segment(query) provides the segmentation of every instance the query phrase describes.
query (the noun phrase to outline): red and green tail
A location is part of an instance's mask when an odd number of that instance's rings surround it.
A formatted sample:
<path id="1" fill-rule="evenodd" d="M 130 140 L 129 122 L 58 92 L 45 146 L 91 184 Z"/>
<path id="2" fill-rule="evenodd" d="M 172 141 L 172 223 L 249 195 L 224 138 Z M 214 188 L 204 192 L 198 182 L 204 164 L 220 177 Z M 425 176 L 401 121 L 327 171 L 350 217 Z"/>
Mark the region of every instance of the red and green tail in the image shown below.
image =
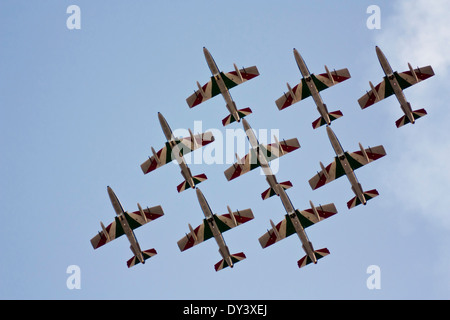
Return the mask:
<path id="1" fill-rule="evenodd" d="M 238 114 L 240 118 L 241 119 L 248 115 L 252 113 L 252 110 L 249 108 L 245 108 L 243 109 L 237 110 Z M 222 120 L 223 126 L 225 126 L 236 121 L 237 121 L 234 116 L 230 114 Z"/>
<path id="2" fill-rule="evenodd" d="M 194 186 L 206 180 L 207 178 L 208 177 L 204 174 L 200 174 L 200 175 L 193 176 L 193 178 Z M 181 192 L 191 187 L 187 181 L 186 180 L 177 186 L 178 193 L 179 192 Z"/>
<path id="3" fill-rule="evenodd" d="M 156 250 L 154 249 L 150 249 L 148 250 L 142 251 L 142 254 L 144 258 L 144 261 L 148 259 L 157 254 Z M 127 264 L 128 268 L 140 263 L 139 259 L 135 256 L 134 256 L 126 262 L 128 263 Z"/>
<path id="4" fill-rule="evenodd" d="M 396 121 L 396 125 L 398 129 L 399 128 L 402 126 L 411 122 L 407 116 L 405 115 L 404 115 Z M 427 113 L 425 109 L 417 109 L 419 110 L 412 111 L 412 112 L 414 119 L 415 120 L 426 115 Z"/>
<path id="5" fill-rule="evenodd" d="M 243 260 L 247 258 L 243 252 L 242 252 L 231 255 L 230 256 L 233 264 L 234 264 Z M 223 259 L 216 263 L 215 266 L 215 270 L 218 271 L 222 270 L 224 268 L 229 267 L 228 263 Z M 234 265 L 230 266 L 233 267 L 233 266 Z"/>
<path id="6" fill-rule="evenodd" d="M 323 125 L 327 124 L 327 123 L 323 117 L 320 117 L 317 119 L 312 123 L 313 129 L 316 129 Z M 328 115 L 330 119 L 330 121 L 333 121 L 343 116 L 342 112 L 339 109 L 338 111 L 330 112 Z"/>

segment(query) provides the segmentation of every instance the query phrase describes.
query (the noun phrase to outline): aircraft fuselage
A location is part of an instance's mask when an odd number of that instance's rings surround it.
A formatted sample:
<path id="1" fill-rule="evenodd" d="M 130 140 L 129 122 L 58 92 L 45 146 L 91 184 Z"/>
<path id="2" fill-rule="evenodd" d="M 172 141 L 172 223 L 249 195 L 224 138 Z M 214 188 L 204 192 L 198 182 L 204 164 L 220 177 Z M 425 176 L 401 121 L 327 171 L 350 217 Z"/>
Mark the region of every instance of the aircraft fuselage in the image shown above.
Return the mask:
<path id="1" fill-rule="evenodd" d="M 400 104 L 403 111 L 410 121 L 412 123 L 416 122 L 413 115 L 411 107 L 407 100 L 401 87 L 400 86 L 388 61 L 384 54 L 378 46 L 376 46 L 376 53 L 382 68 L 390 84 L 393 89 L 395 95 Z"/>
<path id="2" fill-rule="evenodd" d="M 130 226 L 124 214 L 125 212 L 113 190 L 108 186 L 107 188 L 110 199 L 124 232 L 128 239 L 130 243 L 130 248 L 134 255 L 138 258 L 140 262 L 144 264 L 145 262 L 141 249 L 134 233 Z"/>
<path id="3" fill-rule="evenodd" d="M 205 216 L 205 219 L 208 224 L 215 239 L 219 247 L 219 252 L 226 263 L 231 267 L 233 267 L 233 264 L 229 250 L 226 244 L 221 232 L 218 227 L 214 219 L 214 215 L 209 205 L 200 189 L 197 188 L 196 191 L 199 202 L 202 210 Z"/>
<path id="4" fill-rule="evenodd" d="M 235 118 L 239 123 L 240 120 L 235 103 L 233 100 L 229 91 L 225 84 L 224 80 L 222 78 L 220 71 L 217 66 L 212 56 L 208 50 L 203 46 L 203 51 L 209 68 L 211 72 L 224 99 L 226 103 L 226 106 L 228 110 Z"/>
<path id="5" fill-rule="evenodd" d="M 175 158 L 177 162 L 181 169 L 181 173 L 182 175 L 192 188 L 196 187 L 195 186 L 191 172 L 186 163 L 180 149 L 178 144 L 176 142 L 171 129 L 168 124 L 166 120 L 161 113 L 158 113 L 158 117 L 164 134 L 172 149 L 172 157 Z"/>
<path id="6" fill-rule="evenodd" d="M 328 136 L 339 161 L 342 166 L 347 177 L 352 187 L 352 189 L 355 194 L 364 205 L 365 205 L 367 201 L 364 196 L 364 193 L 360 184 L 358 181 L 353 169 L 351 167 L 343 149 L 339 141 L 334 133 L 328 125 L 326 128 Z"/>
<path id="7" fill-rule="evenodd" d="M 323 101 L 319 92 L 304 61 L 298 51 L 294 47 L 294 53 L 295 59 L 302 75 L 308 87 L 308 88 L 320 114 L 325 120 L 328 125 L 332 122 L 329 117 L 327 108 Z"/>

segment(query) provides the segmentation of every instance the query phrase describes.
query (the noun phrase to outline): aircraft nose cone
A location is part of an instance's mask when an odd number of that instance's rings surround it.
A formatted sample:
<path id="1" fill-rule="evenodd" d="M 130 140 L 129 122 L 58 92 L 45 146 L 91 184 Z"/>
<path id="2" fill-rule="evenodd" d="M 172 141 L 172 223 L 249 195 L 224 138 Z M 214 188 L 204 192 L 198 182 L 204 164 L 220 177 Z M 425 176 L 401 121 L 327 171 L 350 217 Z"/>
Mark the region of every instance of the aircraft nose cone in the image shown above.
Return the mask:
<path id="1" fill-rule="evenodd" d="M 242 118 L 242 121 L 245 132 L 246 131 L 250 129 L 251 129 L 251 128 L 249 124 L 246 120 L 247 119 Z"/>
<path id="2" fill-rule="evenodd" d="M 161 113 L 159 111 L 158 113 L 158 117 L 161 124 L 165 123 L 163 124 L 166 124 L 167 123 L 165 119 Z"/>
<path id="3" fill-rule="evenodd" d="M 199 199 L 204 197 L 203 194 L 199 188 L 197 188 L 199 187 L 195 188 L 197 196 Z"/>
<path id="4" fill-rule="evenodd" d="M 381 50 L 377 45 L 376 48 L 377 55 L 379 55 L 383 52 Z"/>

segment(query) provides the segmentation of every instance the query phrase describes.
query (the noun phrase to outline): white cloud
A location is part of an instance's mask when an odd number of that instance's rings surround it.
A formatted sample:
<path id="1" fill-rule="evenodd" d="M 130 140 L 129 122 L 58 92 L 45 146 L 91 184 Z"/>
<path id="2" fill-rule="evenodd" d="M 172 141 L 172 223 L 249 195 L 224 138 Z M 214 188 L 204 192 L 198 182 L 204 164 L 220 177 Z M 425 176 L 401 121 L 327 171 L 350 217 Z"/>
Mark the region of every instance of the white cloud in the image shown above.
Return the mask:
<path id="1" fill-rule="evenodd" d="M 382 45 L 387 42 L 394 51 L 393 63 L 406 63 L 403 58 L 408 57 L 412 62 L 420 64 L 431 64 L 444 75 L 448 73 L 448 69 L 450 65 L 450 21 L 448 14 L 450 11 L 450 2 L 446 0 L 438 0 L 430 1 L 424 0 L 406 1 L 405 0 L 395 2 L 395 13 L 383 20 L 382 29 L 377 40 Z"/>
<path id="2" fill-rule="evenodd" d="M 391 142 L 393 162 L 387 175 L 386 180 L 396 177 L 395 183 L 391 184 L 391 191 L 403 201 L 404 208 L 412 212 L 418 212 L 430 223 L 450 229 L 450 216 L 448 212 L 450 205 L 448 194 L 450 187 L 450 131 L 448 127 L 450 112 L 449 98 L 447 79 L 450 75 L 448 71 L 450 64 L 450 20 L 448 16 L 450 9 L 450 1 L 442 0 L 429 1 L 421 0 L 403 0 L 395 3 L 395 12 L 382 20 L 382 28 L 376 39 L 377 43 L 386 55 L 393 69 L 401 72 L 407 70 L 407 62 L 411 62 L 413 67 L 431 65 L 437 75 L 406 90 L 405 94 L 414 109 L 426 108 L 428 115 L 421 119 L 414 125 L 409 124 L 397 130 L 396 136 Z M 389 97 L 387 121 L 394 121 L 403 114 L 395 97 Z M 406 191 L 409 197 L 403 197 Z"/>

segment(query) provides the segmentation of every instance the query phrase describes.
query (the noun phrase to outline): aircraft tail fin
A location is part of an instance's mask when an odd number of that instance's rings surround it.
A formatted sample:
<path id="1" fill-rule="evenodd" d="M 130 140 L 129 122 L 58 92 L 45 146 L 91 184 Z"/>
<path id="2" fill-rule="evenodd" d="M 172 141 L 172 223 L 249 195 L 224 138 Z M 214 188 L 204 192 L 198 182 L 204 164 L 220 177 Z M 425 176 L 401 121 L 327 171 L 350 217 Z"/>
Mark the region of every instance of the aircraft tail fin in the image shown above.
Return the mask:
<path id="1" fill-rule="evenodd" d="M 406 124 L 410 123 L 411 122 L 407 116 L 405 115 L 404 115 L 397 120 L 396 123 L 397 128 L 399 128 Z M 417 109 L 419 110 L 412 111 L 412 112 L 414 119 L 415 120 L 426 115 L 427 113 L 425 109 Z"/>
<path id="2" fill-rule="evenodd" d="M 143 254 L 144 261 L 148 259 L 157 254 L 156 250 L 154 249 L 148 249 L 150 250 L 146 250 L 142 251 L 142 256 Z M 127 261 L 127 264 L 128 268 L 140 263 L 140 260 L 135 256 L 132 257 L 132 258 Z"/>
<path id="3" fill-rule="evenodd" d="M 240 118 L 239 120 L 252 113 L 252 110 L 249 108 L 245 108 L 243 109 L 237 110 L 239 118 Z M 223 127 L 224 126 L 225 126 L 238 120 L 236 119 L 235 119 L 234 115 L 230 114 L 222 120 Z"/>
<path id="4" fill-rule="evenodd" d="M 312 123 L 313 129 L 316 129 L 323 125 L 327 124 L 326 120 L 322 117 L 320 117 L 317 119 Z M 339 110 L 331 112 L 328 114 L 331 122 L 343 116 L 343 113 Z"/>
<path id="5" fill-rule="evenodd" d="M 219 262 L 215 264 L 215 270 L 218 271 L 222 270 L 222 269 L 230 266 L 231 267 L 233 267 L 234 264 L 243 260 L 247 258 L 243 252 L 239 252 L 241 253 L 238 253 L 230 255 L 232 263 L 232 265 L 231 266 L 223 259 L 219 261 Z"/>
<path id="6" fill-rule="evenodd" d="M 326 248 L 322 248 L 324 249 L 319 249 L 314 251 L 314 254 L 317 260 L 318 260 L 330 254 L 329 250 Z M 308 255 L 305 255 L 304 257 L 299 260 L 298 261 L 298 267 L 301 268 L 313 262 L 311 259 Z M 316 263 L 318 261 L 314 262 Z"/>
<path id="7" fill-rule="evenodd" d="M 262 199 L 265 200 L 271 197 L 276 194 L 276 191 L 272 188 L 268 188 L 268 189 L 264 191 L 261 195 Z M 278 184 L 285 190 L 290 188 L 293 186 L 291 182 L 289 181 L 285 181 Z"/>
<path id="8" fill-rule="evenodd" d="M 193 180 L 194 186 L 206 180 L 207 178 L 208 177 L 204 174 L 200 174 L 200 175 L 193 176 Z M 189 184 L 187 180 L 186 180 L 177 186 L 178 193 L 179 192 L 181 192 L 191 187 Z"/>
<path id="9" fill-rule="evenodd" d="M 364 197 L 366 201 L 367 201 L 379 195 L 378 191 L 375 189 L 372 190 L 364 192 Z M 354 198 L 347 202 L 347 206 L 349 210 L 350 209 L 362 203 L 359 198 L 355 196 Z"/>

